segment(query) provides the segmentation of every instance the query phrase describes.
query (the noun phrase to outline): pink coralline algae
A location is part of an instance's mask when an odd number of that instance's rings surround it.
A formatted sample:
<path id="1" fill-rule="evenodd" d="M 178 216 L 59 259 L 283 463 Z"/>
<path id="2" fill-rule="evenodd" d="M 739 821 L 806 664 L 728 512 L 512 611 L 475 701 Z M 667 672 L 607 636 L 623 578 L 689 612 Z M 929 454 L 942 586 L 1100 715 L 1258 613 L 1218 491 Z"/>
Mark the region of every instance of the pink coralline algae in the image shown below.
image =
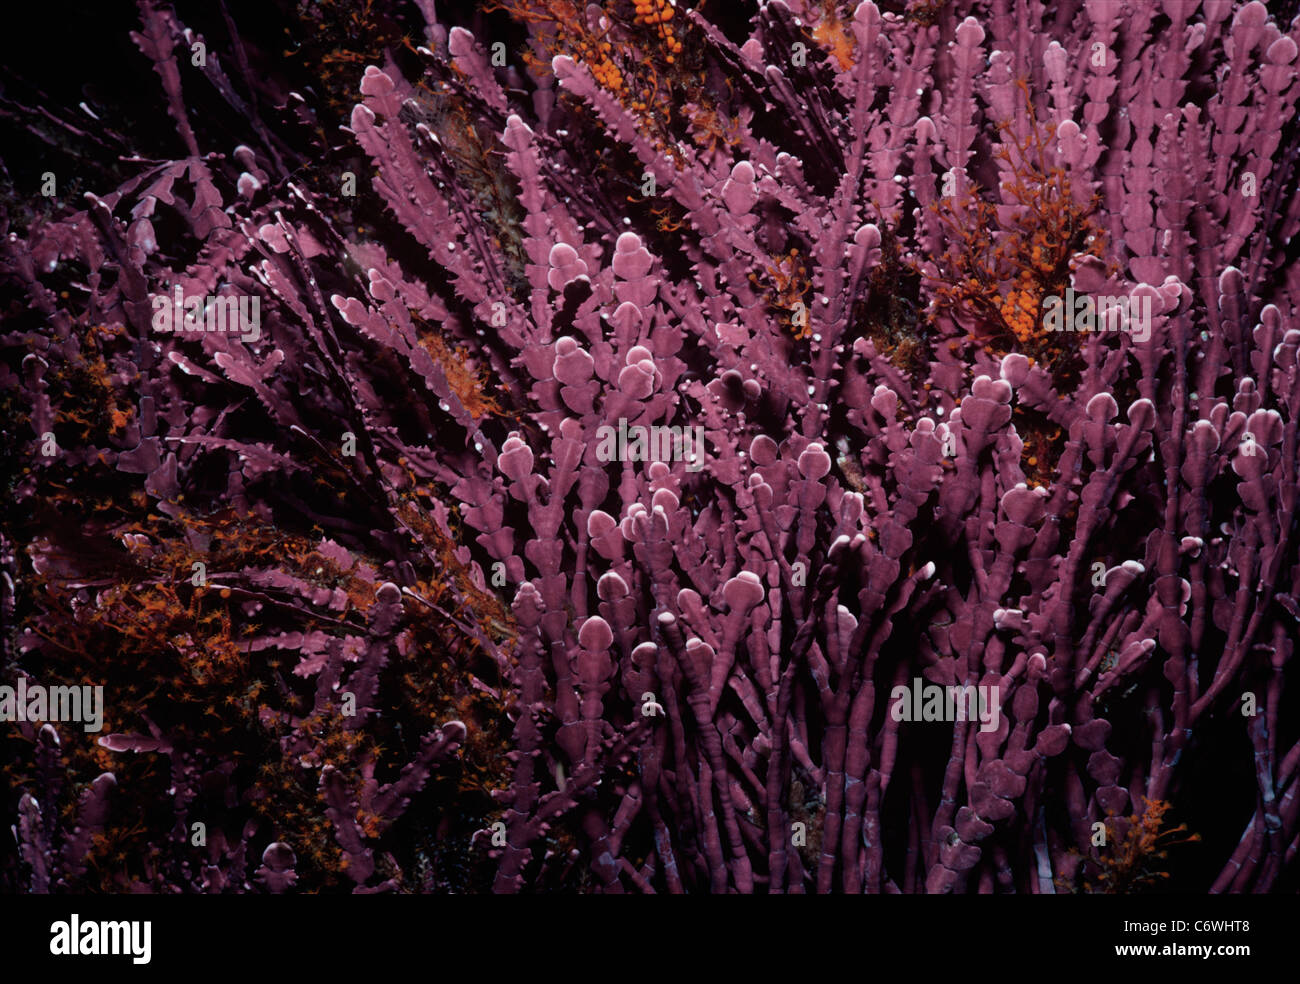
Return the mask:
<path id="1" fill-rule="evenodd" d="M 7 484 L 18 510 L 3 526 L 4 679 L 104 684 L 109 735 L 82 739 L 79 725 L 4 723 L 4 765 L 19 856 L 0 865 L 4 885 L 34 891 L 103 887 L 155 891 L 443 890 L 644 892 L 1053 893 L 1166 887 L 1195 892 L 1295 891 L 1300 840 L 1300 730 L 1293 655 L 1300 612 L 1297 499 L 1300 410 L 1300 135 L 1295 4 L 1013 0 L 772 0 L 715 15 L 680 5 L 523 0 L 469 13 L 381 2 L 361 26 L 322 3 L 313 57 L 332 68 L 316 86 L 256 66 L 280 57 L 250 28 L 142 0 L 133 43 L 154 68 L 161 95 L 126 135 L 73 116 L 14 115 L 28 137 L 61 127 L 93 131 L 82 168 L 48 166 L 71 194 L 8 219 L 3 250 Z M 155 611 L 191 703 L 176 706 L 110 651 L 68 656 L 71 625 L 137 638 L 102 614 L 147 578 L 168 570 Z M 260 299 L 259 332 L 154 331 L 152 297 Z M 168 817 L 128 837 L 123 803 L 171 786 Z M 270 547 L 218 548 L 235 515 Z M 1044 324 L 1048 297 L 1069 298 L 1063 323 Z M 1094 298 L 1147 316 L 1134 331 Z"/>

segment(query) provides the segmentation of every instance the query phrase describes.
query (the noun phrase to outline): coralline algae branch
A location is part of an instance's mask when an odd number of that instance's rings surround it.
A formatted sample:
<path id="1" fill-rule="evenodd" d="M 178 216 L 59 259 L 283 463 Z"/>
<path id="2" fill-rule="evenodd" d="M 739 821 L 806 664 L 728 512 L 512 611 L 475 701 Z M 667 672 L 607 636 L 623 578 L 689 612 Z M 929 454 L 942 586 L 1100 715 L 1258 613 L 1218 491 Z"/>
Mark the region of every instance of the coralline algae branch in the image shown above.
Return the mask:
<path id="1" fill-rule="evenodd" d="M 117 171 L 52 157 L 52 188 L 103 181 L 23 212 L 3 237 L 4 469 L 14 508 L 0 529 L 4 683 L 105 685 L 106 734 L 55 721 L 5 722 L 0 763 L 19 852 L 0 863 L 9 890 L 1006 893 L 1295 890 L 1300 828 L 1300 746 L 1293 655 L 1300 609 L 1296 511 L 1300 371 L 1297 23 L 1257 2 L 1072 3 L 778 1 L 714 10 L 681 2 L 516 0 L 466 14 L 429 2 L 268 6 L 298 47 L 291 58 L 190 5 L 141 0 L 133 42 L 155 72 L 159 105 L 133 104 L 129 127 L 101 125 L 91 151 Z M 179 285 L 185 296 L 260 298 L 259 334 L 153 330 L 149 299 Z M 1114 297 L 1149 319 L 1134 330 L 1051 330 L 1048 297 Z M 14 102 L 11 124 L 33 141 L 58 122 Z M 638 455 L 600 452 L 609 433 L 648 435 Z M 669 438 L 703 433 L 702 464 Z M 310 80 L 329 44 L 325 87 Z"/>

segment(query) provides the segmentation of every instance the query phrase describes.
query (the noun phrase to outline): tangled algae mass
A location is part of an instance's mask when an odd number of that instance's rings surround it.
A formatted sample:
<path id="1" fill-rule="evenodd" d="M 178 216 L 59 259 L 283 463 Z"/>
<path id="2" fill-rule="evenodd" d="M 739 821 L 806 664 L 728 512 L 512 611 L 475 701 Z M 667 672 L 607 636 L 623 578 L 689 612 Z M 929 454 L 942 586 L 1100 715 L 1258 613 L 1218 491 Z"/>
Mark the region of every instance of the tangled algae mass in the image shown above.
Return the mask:
<path id="1" fill-rule="evenodd" d="M 0 773 L 11 846 L 0 854 L 0 886 L 11 892 L 1295 893 L 1300 842 L 1300 726 L 1294 654 L 1300 610 L 1297 431 L 1300 420 L 1300 134 L 1295 1 L 780 0 L 692 5 L 688 0 L 236 3 L 142 0 L 81 11 L 76 39 L 16 35 L 0 100 L 5 214 L 0 253 L 0 463 L 7 498 L 0 525 Z"/>

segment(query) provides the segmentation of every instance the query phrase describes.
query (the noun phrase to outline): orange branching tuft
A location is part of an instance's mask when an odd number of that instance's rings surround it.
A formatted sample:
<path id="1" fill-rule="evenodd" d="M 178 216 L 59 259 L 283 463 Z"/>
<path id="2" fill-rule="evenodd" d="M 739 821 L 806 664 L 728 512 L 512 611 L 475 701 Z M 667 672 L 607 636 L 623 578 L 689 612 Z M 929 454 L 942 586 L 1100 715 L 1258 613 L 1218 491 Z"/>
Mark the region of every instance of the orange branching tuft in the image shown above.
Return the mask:
<path id="1" fill-rule="evenodd" d="M 812 38 L 826 50 L 835 60 L 841 71 L 849 71 L 854 65 L 854 45 L 851 31 L 847 29 L 833 0 L 824 0 L 822 16 L 812 31 Z"/>
<path id="2" fill-rule="evenodd" d="M 725 118 L 715 109 L 689 104 L 684 110 L 691 124 L 691 134 L 696 144 L 705 155 L 717 153 L 720 144 L 730 148 L 736 148 L 741 142 L 741 123 L 738 117 Z"/>
<path id="3" fill-rule="evenodd" d="M 1040 358 L 1052 368 L 1062 369 L 1072 354 L 1062 341 L 1068 336 L 1046 330 L 1042 322 L 1042 303 L 1049 294 L 1063 295 L 1070 281 L 1071 265 L 1079 256 L 1103 256 L 1104 238 L 1101 228 L 1091 220 L 1097 203 L 1078 204 L 1065 169 L 1049 164 L 1047 148 L 1055 136 L 1055 125 L 1040 126 L 1025 84 L 1020 84 L 1028 110 L 1029 130 L 1023 141 L 1015 140 L 997 156 L 1009 167 L 1011 178 L 1003 187 L 1015 204 L 1009 209 L 971 195 L 959 200 L 945 200 L 932 206 L 950 235 L 953 244 L 940 260 L 936 303 L 995 355 L 1015 349 Z M 1007 133 L 1011 125 L 1003 123 L 999 129 Z"/>
<path id="4" fill-rule="evenodd" d="M 1113 817 L 1106 819 L 1107 846 L 1098 849 L 1095 856 L 1085 860 L 1085 878 L 1082 889 L 1089 893 L 1114 894 L 1132 894 L 1151 889 L 1170 876 L 1163 868 L 1171 847 L 1200 841 L 1200 834 L 1189 833 L 1186 824 L 1164 830 L 1164 818 L 1171 806 L 1167 801 L 1144 799 L 1144 810 L 1141 816 L 1132 813 L 1125 824 Z M 1072 890 L 1073 886 L 1067 884 L 1060 886 Z"/>
<path id="5" fill-rule="evenodd" d="M 589 29 L 584 5 L 567 0 L 502 0 L 485 5 L 487 10 L 503 10 L 518 22 L 541 26 L 547 39 L 547 55 L 566 54 L 585 65 L 602 87 L 616 94 L 624 89 L 623 72 L 613 59 L 614 47 L 608 38 L 608 31 L 596 32 Z M 529 51 L 523 58 L 531 67 L 545 72 L 549 71 L 548 61 Z"/>
<path id="6" fill-rule="evenodd" d="M 608 2 L 597 9 L 571 0 L 493 0 L 486 9 L 504 11 L 517 21 L 531 25 L 542 49 L 525 53 L 524 60 L 536 73 L 550 73 L 549 59 L 558 54 L 568 55 L 586 67 L 597 84 L 633 115 L 637 132 L 678 168 L 684 166 L 678 144 L 699 126 L 698 109 L 712 110 L 713 104 L 702 77 L 689 62 L 685 38 L 692 25 L 677 16 L 671 0 L 634 0 L 630 18 L 627 4 Z"/>
<path id="7" fill-rule="evenodd" d="M 54 365 L 48 377 L 53 391 L 61 397 L 55 415 L 56 430 L 63 444 L 70 438 L 78 442 L 107 443 L 108 435 L 117 435 L 134 417 L 134 409 L 125 398 L 113 381 L 105 355 L 106 348 L 126 330 L 121 326 L 93 325 L 84 332 L 83 343 L 69 360 Z"/>
<path id="8" fill-rule="evenodd" d="M 797 248 L 792 248 L 788 254 L 773 258 L 773 263 L 764 267 L 770 306 L 785 313 L 787 326 L 796 339 L 809 338 L 813 334 L 807 316 L 807 295 L 811 288 L 808 272 Z M 797 304 L 804 304 L 805 318 L 803 325 L 795 325 L 792 312 Z M 750 281 L 758 285 L 761 278 L 751 273 Z"/>
<path id="9" fill-rule="evenodd" d="M 451 347 L 440 334 L 431 328 L 420 334 L 420 345 L 442 369 L 450 387 L 467 411 L 477 420 L 489 415 L 499 416 L 503 413 L 500 404 L 485 391 L 491 378 L 486 370 L 476 367 L 473 357 L 464 346 Z"/>

